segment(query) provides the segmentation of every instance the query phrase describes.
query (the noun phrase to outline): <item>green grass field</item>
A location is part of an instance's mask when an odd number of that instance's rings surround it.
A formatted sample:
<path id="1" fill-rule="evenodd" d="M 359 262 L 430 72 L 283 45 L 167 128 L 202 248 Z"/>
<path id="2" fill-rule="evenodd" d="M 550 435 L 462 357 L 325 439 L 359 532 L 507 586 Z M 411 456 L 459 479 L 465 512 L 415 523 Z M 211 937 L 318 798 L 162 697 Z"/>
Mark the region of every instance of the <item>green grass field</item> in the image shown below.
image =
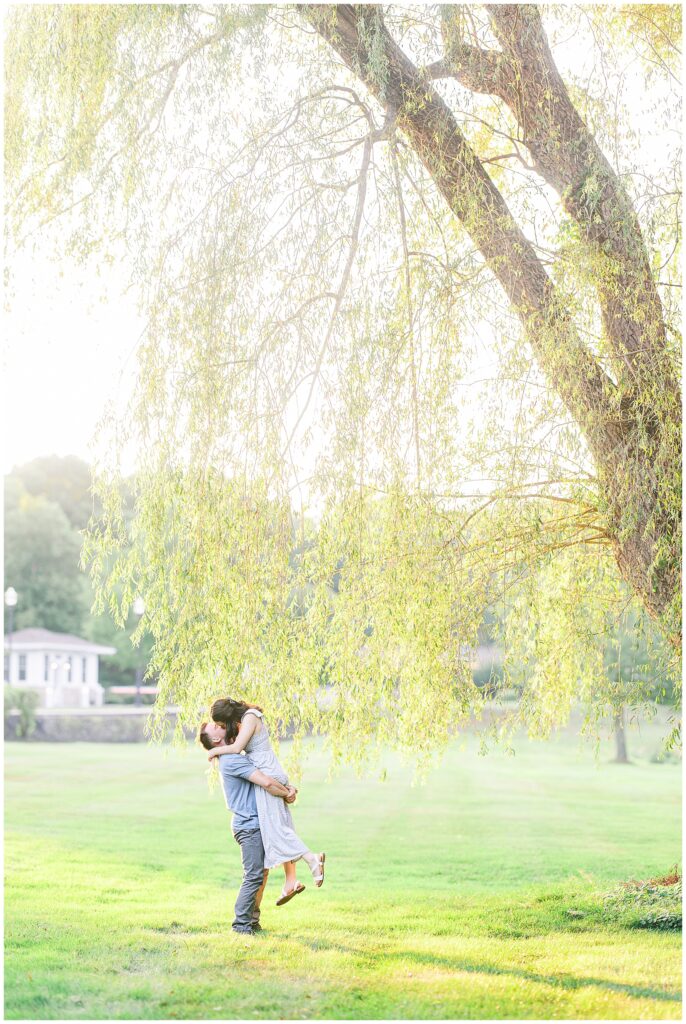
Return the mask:
<path id="1" fill-rule="evenodd" d="M 6 744 L 5 1014 L 8 1019 L 435 1018 L 680 1018 L 681 934 L 624 927 L 604 919 L 595 895 L 622 879 L 660 874 L 680 859 L 680 767 L 647 759 L 657 744 L 645 733 L 637 762 L 625 768 L 608 763 L 609 749 L 598 764 L 568 736 L 543 744 L 519 743 L 515 758 L 499 752 L 480 758 L 473 737 L 453 746 L 425 786 L 411 786 L 412 771 L 389 758 L 389 781 L 360 780 L 347 770 L 326 784 L 327 762 L 319 749 L 309 758 L 293 818 L 308 845 L 327 850 L 327 879 L 321 891 L 313 887 L 281 909 L 274 906 L 283 875 L 275 871 L 264 898 L 262 935 L 244 938 L 231 932 L 232 907 L 240 877 L 240 860 L 221 793 L 208 794 L 203 754 L 195 747 L 184 754 L 143 745 Z"/>

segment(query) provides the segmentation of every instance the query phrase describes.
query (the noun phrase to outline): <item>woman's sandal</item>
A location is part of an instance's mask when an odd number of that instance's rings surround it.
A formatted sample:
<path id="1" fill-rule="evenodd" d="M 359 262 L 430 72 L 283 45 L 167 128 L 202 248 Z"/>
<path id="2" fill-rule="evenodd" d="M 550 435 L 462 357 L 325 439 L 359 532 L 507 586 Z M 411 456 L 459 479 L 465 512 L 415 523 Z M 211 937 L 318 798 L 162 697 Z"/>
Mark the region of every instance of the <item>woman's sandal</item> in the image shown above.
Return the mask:
<path id="1" fill-rule="evenodd" d="M 322 887 L 324 880 L 324 872 L 325 854 L 323 851 L 318 857 L 318 861 L 320 870 L 319 874 L 313 874 L 313 880 L 316 887 Z"/>
<path id="2" fill-rule="evenodd" d="M 288 892 L 282 891 L 282 895 L 276 902 L 276 906 L 281 906 L 287 903 L 295 896 L 305 890 L 305 886 L 301 883 L 297 882 L 295 887 Z"/>

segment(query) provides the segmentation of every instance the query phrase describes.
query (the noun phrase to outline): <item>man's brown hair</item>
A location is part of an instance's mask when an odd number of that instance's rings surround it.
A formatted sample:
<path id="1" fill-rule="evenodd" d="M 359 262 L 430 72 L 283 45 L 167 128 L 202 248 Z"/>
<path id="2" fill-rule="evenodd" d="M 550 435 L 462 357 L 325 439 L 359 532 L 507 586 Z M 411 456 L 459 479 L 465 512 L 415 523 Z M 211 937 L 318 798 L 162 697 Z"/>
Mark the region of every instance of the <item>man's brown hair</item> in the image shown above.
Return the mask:
<path id="1" fill-rule="evenodd" d="M 206 750 L 210 750 L 213 748 L 213 744 L 209 736 L 206 731 L 207 724 L 209 723 L 205 721 L 201 725 L 200 730 L 198 736 L 198 740 L 203 746 Z"/>

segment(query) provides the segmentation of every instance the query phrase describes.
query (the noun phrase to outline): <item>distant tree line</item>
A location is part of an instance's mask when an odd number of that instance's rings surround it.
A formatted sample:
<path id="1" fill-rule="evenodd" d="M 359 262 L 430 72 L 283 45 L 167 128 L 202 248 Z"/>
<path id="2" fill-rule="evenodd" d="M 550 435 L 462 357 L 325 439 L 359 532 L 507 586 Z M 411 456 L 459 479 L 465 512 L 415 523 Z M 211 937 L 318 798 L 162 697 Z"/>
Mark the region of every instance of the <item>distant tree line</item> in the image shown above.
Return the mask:
<path id="1" fill-rule="evenodd" d="M 5 556 L 4 589 L 13 585 L 19 596 L 14 619 L 14 630 L 36 627 L 72 634 L 117 648 L 116 655 L 101 659 L 100 680 L 105 686 L 132 684 L 141 659 L 147 666 L 151 643 L 147 635 L 138 649 L 133 647 L 129 639 L 137 621 L 132 612 L 124 630 L 117 627 L 109 615 L 92 616 L 90 612 L 93 596 L 88 576 L 79 568 L 82 534 L 92 513 L 99 511 L 90 493 L 91 475 L 88 464 L 75 456 L 60 457 L 53 455 L 36 458 L 15 468 L 5 478 Z"/>

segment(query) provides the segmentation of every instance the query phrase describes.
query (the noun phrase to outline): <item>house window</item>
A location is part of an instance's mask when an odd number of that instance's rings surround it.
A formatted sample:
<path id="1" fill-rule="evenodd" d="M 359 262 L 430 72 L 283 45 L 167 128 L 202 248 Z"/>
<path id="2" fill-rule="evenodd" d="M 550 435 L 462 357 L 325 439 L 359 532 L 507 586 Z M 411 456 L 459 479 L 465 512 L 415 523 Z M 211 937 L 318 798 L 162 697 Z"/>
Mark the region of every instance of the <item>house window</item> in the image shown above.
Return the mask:
<path id="1" fill-rule="evenodd" d="M 18 677 L 20 681 L 25 681 L 27 677 L 26 662 L 26 654 L 19 654 L 19 675 Z"/>
<path id="2" fill-rule="evenodd" d="M 4 680 L 9 683 L 9 678 L 10 662 L 9 655 L 4 655 Z"/>
<path id="3" fill-rule="evenodd" d="M 87 661 L 86 657 L 81 657 L 81 682 L 85 684 L 87 677 Z"/>
<path id="4" fill-rule="evenodd" d="M 71 656 L 66 658 L 66 683 L 72 683 L 73 660 Z"/>
<path id="5" fill-rule="evenodd" d="M 44 659 L 44 682 L 50 682 L 50 656 L 45 654 Z"/>

